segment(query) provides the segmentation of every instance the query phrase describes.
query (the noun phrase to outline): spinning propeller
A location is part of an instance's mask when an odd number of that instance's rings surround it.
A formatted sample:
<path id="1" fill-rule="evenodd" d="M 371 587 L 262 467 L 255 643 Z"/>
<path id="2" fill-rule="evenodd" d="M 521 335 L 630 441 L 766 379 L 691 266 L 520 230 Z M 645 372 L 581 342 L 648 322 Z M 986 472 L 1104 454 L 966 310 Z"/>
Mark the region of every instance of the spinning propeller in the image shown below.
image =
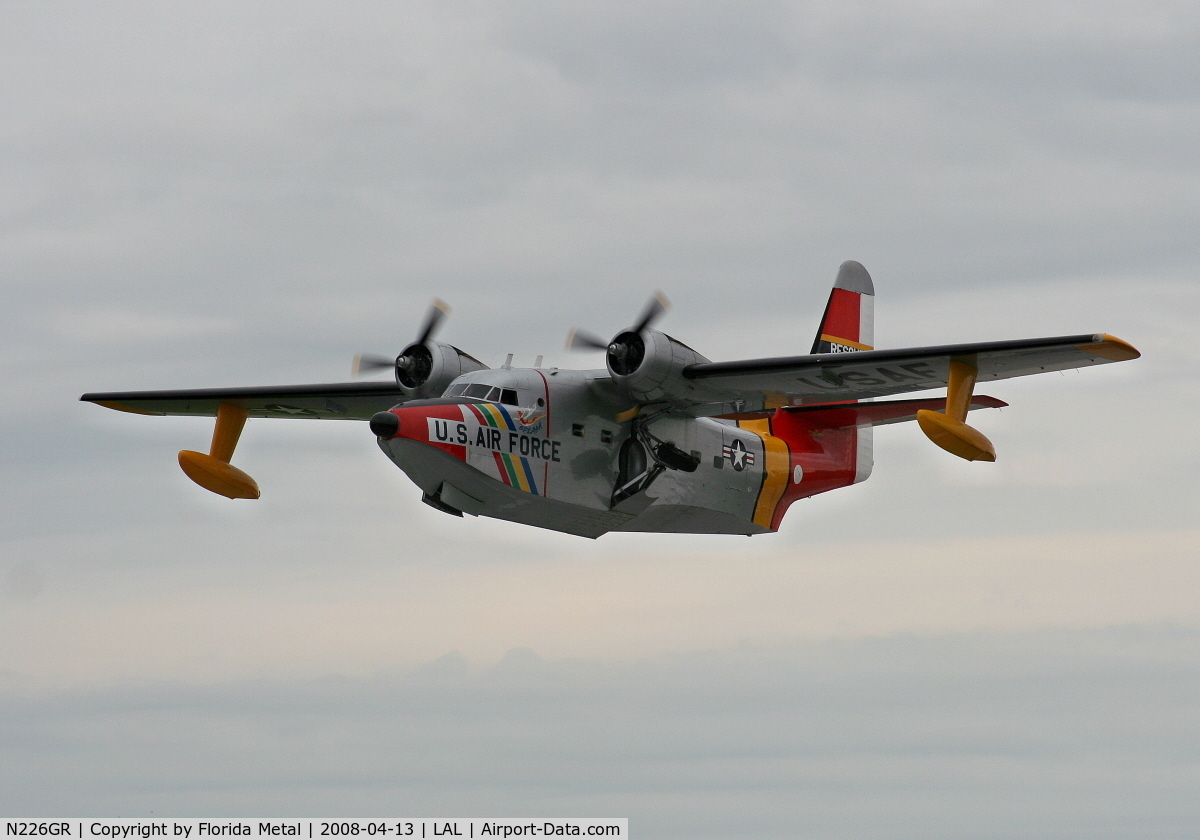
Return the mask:
<path id="1" fill-rule="evenodd" d="M 636 370 L 643 360 L 645 353 L 645 345 L 640 333 L 649 328 L 669 307 L 669 302 L 661 292 L 655 294 L 647 304 L 636 325 L 619 333 L 610 342 L 605 342 L 592 334 L 577 328 L 572 330 L 568 336 L 566 345 L 569 350 L 607 350 L 607 360 L 610 368 L 619 375 L 626 375 Z"/>
<path id="2" fill-rule="evenodd" d="M 352 376 L 356 377 L 364 373 L 377 370 L 394 370 L 397 381 L 402 385 L 411 388 L 419 387 L 428 377 L 432 369 L 433 357 L 427 345 L 450 310 L 450 306 L 436 298 L 432 303 L 417 339 L 405 348 L 399 356 L 391 358 L 373 354 L 360 353 L 356 356 L 352 365 Z"/>

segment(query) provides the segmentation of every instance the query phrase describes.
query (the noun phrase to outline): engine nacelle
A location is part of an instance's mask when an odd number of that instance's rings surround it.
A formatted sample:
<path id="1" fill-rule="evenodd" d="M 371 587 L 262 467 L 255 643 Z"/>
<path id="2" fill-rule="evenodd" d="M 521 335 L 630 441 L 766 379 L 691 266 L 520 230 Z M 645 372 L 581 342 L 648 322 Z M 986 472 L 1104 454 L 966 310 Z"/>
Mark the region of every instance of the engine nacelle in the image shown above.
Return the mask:
<path id="1" fill-rule="evenodd" d="M 396 378 L 398 386 L 411 398 L 423 398 L 440 396 L 454 379 L 465 373 L 488 368 L 484 364 L 468 354 L 451 345 L 431 340 L 422 343 L 410 344 L 396 360 Z"/>
<path id="2" fill-rule="evenodd" d="M 641 402 L 690 398 L 699 394 L 693 383 L 683 377 L 682 372 L 689 365 L 711 361 L 667 334 L 645 328 L 639 333 L 628 331 L 620 334 L 610 343 L 606 359 L 608 368 L 613 380 L 627 389 L 631 396 Z"/>

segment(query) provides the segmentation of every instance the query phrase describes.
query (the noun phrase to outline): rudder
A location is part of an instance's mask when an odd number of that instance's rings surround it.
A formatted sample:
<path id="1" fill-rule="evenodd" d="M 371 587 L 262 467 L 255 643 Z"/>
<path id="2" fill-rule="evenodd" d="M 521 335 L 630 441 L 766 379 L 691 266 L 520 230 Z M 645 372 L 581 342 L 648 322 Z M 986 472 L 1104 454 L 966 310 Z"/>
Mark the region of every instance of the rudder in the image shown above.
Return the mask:
<path id="1" fill-rule="evenodd" d="M 829 297 L 811 352 L 816 354 L 873 350 L 873 304 L 874 292 L 872 280 L 866 269 L 858 262 L 852 260 L 842 263 Z"/>

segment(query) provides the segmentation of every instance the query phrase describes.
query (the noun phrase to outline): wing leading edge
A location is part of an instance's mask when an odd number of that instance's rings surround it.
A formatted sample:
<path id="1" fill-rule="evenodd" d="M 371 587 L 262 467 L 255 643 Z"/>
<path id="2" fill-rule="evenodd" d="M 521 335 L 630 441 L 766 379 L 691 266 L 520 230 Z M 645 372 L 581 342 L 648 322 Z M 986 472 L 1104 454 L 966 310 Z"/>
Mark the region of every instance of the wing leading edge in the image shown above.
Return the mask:
<path id="1" fill-rule="evenodd" d="M 712 396 L 713 402 L 725 403 L 742 400 L 750 404 L 781 404 L 780 396 L 792 403 L 804 403 L 870 399 L 948 386 L 951 362 L 964 362 L 977 368 L 979 382 L 1071 369 L 1139 358 L 1140 353 L 1130 344 L 1107 334 L 1082 335 L 897 349 L 831 353 L 801 356 L 695 364 L 684 369 L 683 375 Z"/>
<path id="2" fill-rule="evenodd" d="M 406 395 L 393 382 L 368 382 L 281 386 L 88 393 L 79 399 L 117 410 L 133 413 L 156 415 L 217 416 L 221 403 L 231 404 L 245 411 L 249 418 L 288 418 L 367 420 L 377 412 L 386 410 L 406 400 Z"/>

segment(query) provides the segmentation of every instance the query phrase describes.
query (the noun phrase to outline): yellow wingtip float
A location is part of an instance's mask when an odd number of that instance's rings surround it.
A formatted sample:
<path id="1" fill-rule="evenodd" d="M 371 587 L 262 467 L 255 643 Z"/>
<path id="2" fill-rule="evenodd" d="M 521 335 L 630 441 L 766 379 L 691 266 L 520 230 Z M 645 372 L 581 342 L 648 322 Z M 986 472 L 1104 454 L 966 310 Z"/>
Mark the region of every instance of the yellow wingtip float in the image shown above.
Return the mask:
<path id="1" fill-rule="evenodd" d="M 966 416 L 972 401 L 974 387 L 978 372 L 976 366 L 960 360 L 951 360 L 948 367 L 948 383 L 945 413 L 928 410 L 917 411 L 917 420 L 921 429 L 931 441 L 941 448 L 965 460 L 996 461 L 994 446 L 982 433 L 965 423 Z"/>
<path id="2" fill-rule="evenodd" d="M 963 422 L 952 418 L 938 411 L 922 410 L 917 412 L 917 421 L 922 430 L 931 441 L 944 450 L 968 461 L 980 460 L 994 462 L 996 457 L 993 445 L 981 432 Z"/>
<path id="3" fill-rule="evenodd" d="M 977 365 L 961 359 L 953 359 L 948 363 L 946 407 L 944 411 L 922 410 L 917 412 L 918 424 L 927 437 L 940 448 L 968 461 L 996 461 L 995 447 L 982 433 L 965 423 L 978 373 Z M 1107 361 L 1125 361 L 1140 358 L 1140 352 L 1130 343 L 1109 334 L 1096 334 L 1091 342 L 1079 344 L 1075 348 L 1094 357 Z"/>
<path id="4" fill-rule="evenodd" d="M 178 457 L 180 466 L 186 475 L 197 484 L 214 493 L 233 499 L 239 498 L 256 499 L 260 497 L 259 487 L 252 477 L 229 463 L 231 459 L 248 415 L 244 409 L 224 402 L 219 405 L 214 432 L 209 454 L 188 450 L 180 451 Z"/>

